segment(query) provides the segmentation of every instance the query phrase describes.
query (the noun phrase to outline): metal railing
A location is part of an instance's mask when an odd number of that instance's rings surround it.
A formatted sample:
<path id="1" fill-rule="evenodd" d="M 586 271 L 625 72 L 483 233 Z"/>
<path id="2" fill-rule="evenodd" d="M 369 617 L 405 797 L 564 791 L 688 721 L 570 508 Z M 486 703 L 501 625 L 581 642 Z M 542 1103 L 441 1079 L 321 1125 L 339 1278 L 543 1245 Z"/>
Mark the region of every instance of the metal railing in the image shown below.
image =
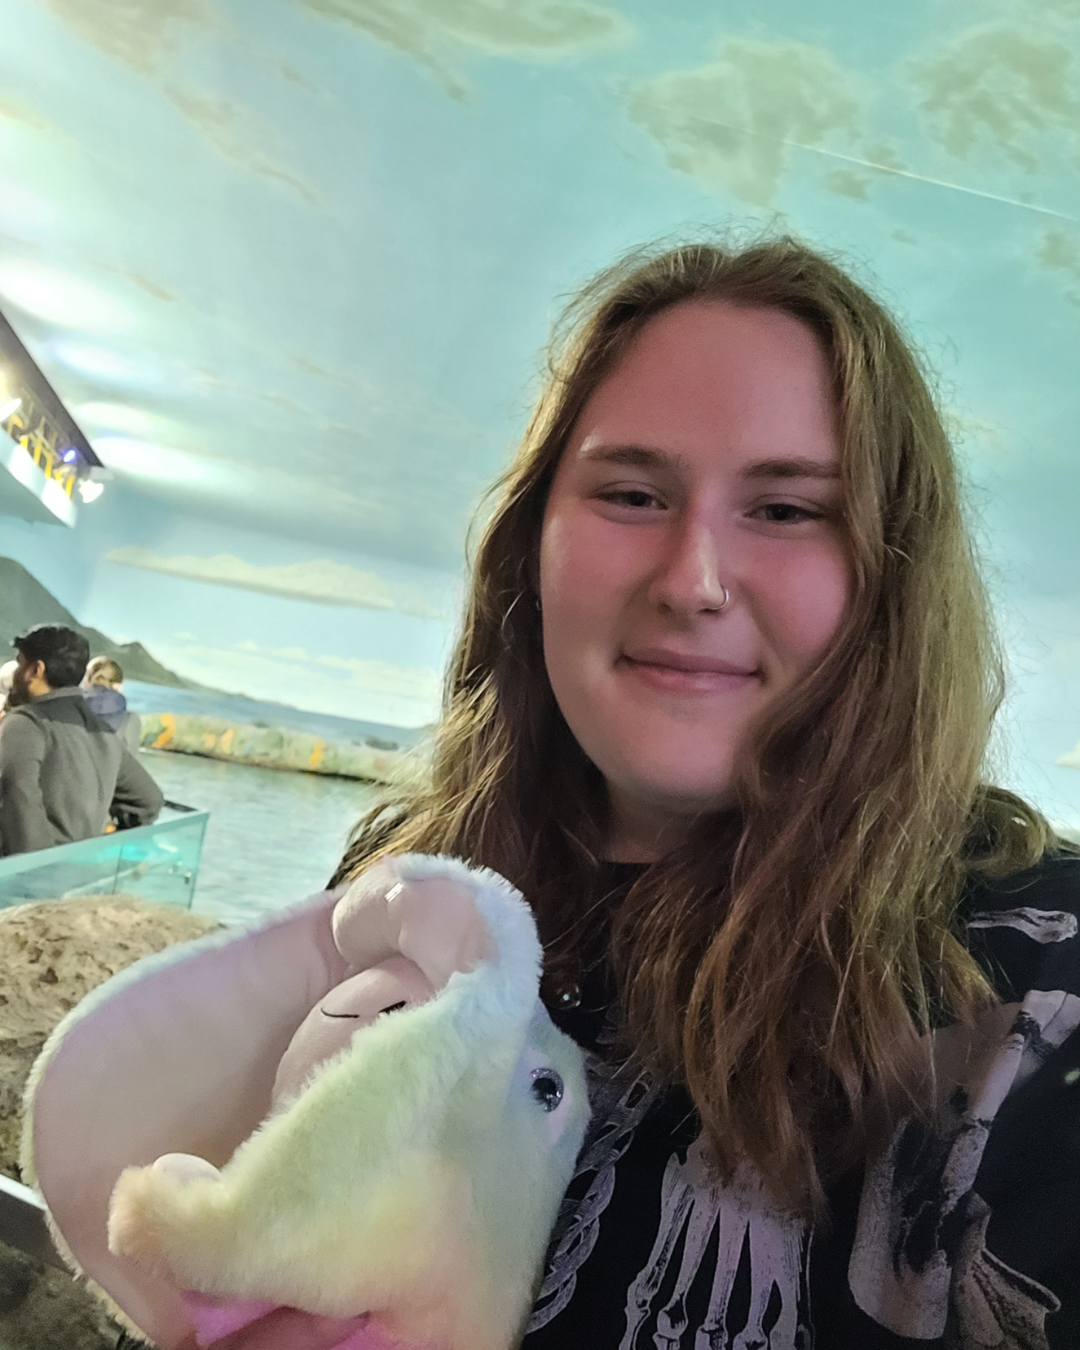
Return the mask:
<path id="1" fill-rule="evenodd" d="M 44 1203 L 34 1191 L 0 1172 L 0 1240 L 35 1259 L 51 1265 L 67 1273 L 71 1272 L 55 1248 L 46 1221 Z"/>

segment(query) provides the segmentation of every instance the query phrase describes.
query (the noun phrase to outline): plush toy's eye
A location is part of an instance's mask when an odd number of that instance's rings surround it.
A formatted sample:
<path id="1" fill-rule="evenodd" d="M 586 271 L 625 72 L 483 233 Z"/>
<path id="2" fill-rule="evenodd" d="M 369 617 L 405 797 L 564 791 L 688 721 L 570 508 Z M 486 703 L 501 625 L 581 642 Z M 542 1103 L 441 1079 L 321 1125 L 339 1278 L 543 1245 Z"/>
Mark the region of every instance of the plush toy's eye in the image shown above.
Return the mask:
<path id="1" fill-rule="evenodd" d="M 562 1100 L 564 1093 L 563 1080 L 556 1070 L 544 1067 L 533 1070 L 531 1074 L 530 1092 L 534 1099 L 548 1112 L 554 1111 Z"/>

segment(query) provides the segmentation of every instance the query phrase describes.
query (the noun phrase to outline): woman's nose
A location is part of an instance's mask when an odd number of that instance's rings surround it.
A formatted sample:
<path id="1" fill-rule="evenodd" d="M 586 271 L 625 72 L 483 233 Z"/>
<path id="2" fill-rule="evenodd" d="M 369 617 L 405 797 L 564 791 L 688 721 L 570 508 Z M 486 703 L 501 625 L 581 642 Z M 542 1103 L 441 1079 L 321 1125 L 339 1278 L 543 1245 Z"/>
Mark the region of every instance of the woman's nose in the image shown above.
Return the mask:
<path id="1" fill-rule="evenodd" d="M 673 530 L 657 571 L 649 588 L 650 598 L 663 611 L 687 616 L 721 612 L 730 601 L 730 577 L 725 581 L 723 552 L 715 531 L 706 522 L 689 519 Z"/>

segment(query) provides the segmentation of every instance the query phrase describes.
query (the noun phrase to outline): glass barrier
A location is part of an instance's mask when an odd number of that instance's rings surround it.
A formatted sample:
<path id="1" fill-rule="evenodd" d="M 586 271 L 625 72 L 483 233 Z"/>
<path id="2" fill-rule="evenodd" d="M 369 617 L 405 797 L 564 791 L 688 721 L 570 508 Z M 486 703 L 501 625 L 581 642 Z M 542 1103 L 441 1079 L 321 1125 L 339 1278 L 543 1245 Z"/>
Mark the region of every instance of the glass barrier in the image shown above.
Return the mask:
<path id="1" fill-rule="evenodd" d="M 186 908 L 191 908 L 209 812 L 166 806 L 156 823 L 39 851 L 0 858 L 0 908 L 37 900 L 98 894 L 123 894 Z"/>

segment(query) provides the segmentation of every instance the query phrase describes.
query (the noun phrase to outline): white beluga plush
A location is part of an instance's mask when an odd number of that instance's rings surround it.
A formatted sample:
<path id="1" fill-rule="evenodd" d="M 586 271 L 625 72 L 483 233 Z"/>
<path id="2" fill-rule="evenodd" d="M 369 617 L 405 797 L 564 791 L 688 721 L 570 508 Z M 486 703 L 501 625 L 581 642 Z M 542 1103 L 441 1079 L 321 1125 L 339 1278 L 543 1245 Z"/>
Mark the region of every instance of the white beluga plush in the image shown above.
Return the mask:
<path id="1" fill-rule="evenodd" d="M 352 884 L 251 931 L 213 937 L 142 962 L 98 990 L 65 1019 L 43 1051 L 29 1087 L 23 1165 L 44 1196 L 60 1248 L 161 1350 L 214 1340 L 283 1306 L 336 1318 L 366 1317 L 348 1350 L 509 1350 L 520 1340 L 539 1276 L 547 1240 L 584 1134 L 588 1108 L 581 1052 L 552 1024 L 538 998 L 541 950 L 527 904 L 502 878 L 451 859 L 410 855 L 383 861 Z"/>

